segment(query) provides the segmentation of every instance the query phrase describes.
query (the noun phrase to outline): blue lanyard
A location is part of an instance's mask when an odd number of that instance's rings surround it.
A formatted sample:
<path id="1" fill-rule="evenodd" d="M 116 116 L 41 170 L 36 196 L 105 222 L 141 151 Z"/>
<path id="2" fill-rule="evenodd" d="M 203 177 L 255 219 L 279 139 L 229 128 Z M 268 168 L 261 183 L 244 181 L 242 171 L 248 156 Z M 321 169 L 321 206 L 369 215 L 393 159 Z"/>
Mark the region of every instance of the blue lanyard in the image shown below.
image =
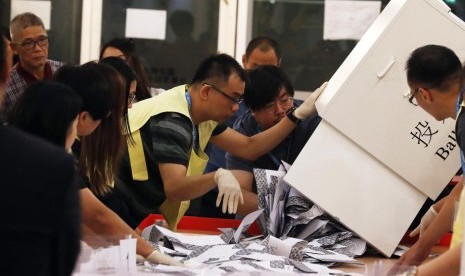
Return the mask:
<path id="1" fill-rule="evenodd" d="M 460 111 L 461 113 L 461 108 L 460 104 L 462 99 L 462 93 L 459 93 L 458 97 L 457 95 L 456 110 L 457 118 L 458 118 Z M 465 159 L 463 153 L 463 149 L 460 149 L 460 156 L 461 162 L 462 174 L 465 174 Z M 457 137 L 457 134 L 456 135 Z"/>
<path id="2" fill-rule="evenodd" d="M 192 129 L 193 140 L 193 144 L 194 150 L 197 154 L 199 150 L 199 141 L 197 129 L 193 122 L 192 123 L 193 131 Z M 185 96 L 188 106 L 189 113 L 191 116 L 191 121 L 192 119 L 191 109 L 192 103 L 190 95 L 190 94 L 186 89 Z"/>
<path id="3" fill-rule="evenodd" d="M 279 167 L 281 164 L 280 160 L 274 155 L 273 155 L 271 151 L 266 155 L 268 155 L 274 164 L 279 168 Z M 261 130 L 258 124 L 257 123 L 256 128 L 257 133 L 260 133 L 261 131 Z"/>

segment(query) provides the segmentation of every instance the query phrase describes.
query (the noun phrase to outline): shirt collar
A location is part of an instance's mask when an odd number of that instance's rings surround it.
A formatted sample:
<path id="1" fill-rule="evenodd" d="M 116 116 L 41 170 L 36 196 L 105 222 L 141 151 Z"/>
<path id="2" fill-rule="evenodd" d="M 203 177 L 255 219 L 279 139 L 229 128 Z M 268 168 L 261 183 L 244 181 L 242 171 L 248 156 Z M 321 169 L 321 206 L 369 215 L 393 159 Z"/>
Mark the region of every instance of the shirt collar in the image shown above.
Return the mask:
<path id="1" fill-rule="evenodd" d="M 26 81 L 27 85 L 29 85 L 40 80 L 38 79 L 32 74 L 27 71 L 22 67 L 20 62 L 18 62 L 17 67 L 17 71 L 20 76 Z M 44 67 L 44 79 L 42 80 L 51 80 L 53 75 L 52 69 L 51 66 L 48 61 L 47 61 Z"/>

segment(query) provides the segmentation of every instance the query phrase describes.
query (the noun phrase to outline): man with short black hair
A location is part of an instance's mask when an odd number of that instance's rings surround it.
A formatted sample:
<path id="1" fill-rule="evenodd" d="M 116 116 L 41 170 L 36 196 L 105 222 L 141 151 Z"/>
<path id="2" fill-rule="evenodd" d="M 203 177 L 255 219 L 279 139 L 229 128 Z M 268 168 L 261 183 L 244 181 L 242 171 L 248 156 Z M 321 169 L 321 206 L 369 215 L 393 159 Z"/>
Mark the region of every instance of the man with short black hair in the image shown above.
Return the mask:
<path id="1" fill-rule="evenodd" d="M 281 62 L 281 54 L 278 43 L 270 37 L 264 36 L 258 36 L 250 41 L 242 58 L 242 64 L 244 69 L 248 70 L 256 68 L 262 65 L 272 65 L 279 66 Z M 232 218 L 235 216 L 228 214 L 224 214 L 213 208 L 212 208 L 218 193 L 217 189 L 215 188 L 200 198 L 194 200 L 194 206 L 193 210 L 189 210 L 189 214 L 207 217 L 213 217 Z M 224 168 L 226 164 L 225 158 L 226 152 L 211 144 L 207 146 L 206 152 L 210 158 L 205 170 L 205 173 L 215 171 L 219 168 Z M 225 122 L 231 129 L 235 121 L 248 110 L 244 103 L 241 103 L 238 110 Z"/>
<path id="2" fill-rule="evenodd" d="M 258 36 L 250 41 L 247 46 L 246 51 L 242 57 L 242 64 L 245 69 L 254 69 L 262 65 L 271 65 L 280 66 L 281 62 L 281 54 L 280 49 L 278 44 L 275 40 L 270 37 L 262 36 Z"/>
<path id="3" fill-rule="evenodd" d="M 294 91 L 292 84 L 286 74 L 278 67 L 271 65 L 264 65 L 248 72 L 250 83 L 245 89 L 244 98 L 244 102 L 248 106 L 249 110 L 237 119 L 233 127 L 235 130 L 247 136 L 255 135 L 268 129 L 281 121 L 288 113 L 302 104 L 302 101 L 293 99 Z M 299 123 L 297 127 L 280 143 L 270 151 L 254 161 L 247 160 L 233 155 L 234 154 L 226 153 L 226 168 L 232 171 L 235 177 L 237 178 L 243 192 L 245 204 L 239 206 L 238 211 L 239 215 L 244 216 L 258 209 L 258 204 L 257 189 L 253 173 L 253 168 L 259 168 L 273 170 L 277 170 L 281 164 L 281 160 L 289 164 L 293 163 L 304 146 L 317 127 L 322 119 L 315 113 Z M 324 89 L 324 86 L 318 89 Z"/>
<path id="4" fill-rule="evenodd" d="M 245 72 L 235 59 L 225 54 L 218 54 L 209 57 L 203 61 L 197 70 L 190 85 L 178 86 L 153 98 L 136 103 L 129 111 L 129 121 L 134 143 L 128 143 L 129 153 L 120 174 L 122 184 L 114 186 L 125 197 L 134 217 L 139 221 L 149 214 L 162 212 L 171 228 L 175 229 L 177 223 L 184 213 L 188 204 L 183 202 L 200 196 L 217 186 L 219 191 L 215 206 L 222 204 L 223 213 L 236 213 L 239 203 L 243 203 L 241 190 L 237 181 L 230 171 L 221 168 L 214 172 L 202 174 L 209 157 L 203 152 L 208 142 L 245 159 L 254 160 L 270 150 L 289 134 L 295 128 L 295 123 L 289 119 L 284 119 L 274 127 L 252 137 L 242 135 L 223 124 L 237 110 L 245 89 L 246 77 Z M 318 95 L 315 94 L 307 99 L 304 104 L 292 113 L 289 118 L 305 118 L 317 112 L 314 103 Z"/>
<path id="5" fill-rule="evenodd" d="M 444 46 L 436 45 L 428 45 L 418 48 L 412 52 L 407 61 L 406 65 L 407 79 L 410 90 L 409 102 L 420 107 L 439 121 L 449 118 L 456 119 L 456 134 L 462 157 L 462 170 L 464 169 L 463 152 L 465 148 L 465 114 L 463 108 L 465 104 L 463 100 L 463 91 L 464 85 L 463 80 L 464 72 L 459 58 L 452 50 Z M 455 204 L 460 199 L 459 210 L 454 223 L 453 236 L 451 247 L 448 251 L 439 257 L 417 268 L 414 266 L 409 270 L 415 273 L 405 275 L 458 275 L 460 271 L 460 255 L 462 240 L 463 203 L 465 204 L 463 197 L 463 180 L 454 187 L 449 195 L 431 207 L 438 215 L 433 215 L 431 219 L 426 220 L 430 213 L 425 214 L 420 225 L 420 235 L 418 241 L 399 259 L 399 264 L 404 267 L 411 265 L 419 265 L 427 258 L 433 246 L 445 233 L 449 232 L 453 218 Z"/>
<path id="6" fill-rule="evenodd" d="M 244 70 L 250 70 L 262 65 L 272 65 L 279 66 L 281 59 L 281 55 L 279 47 L 276 41 L 270 37 L 260 36 L 251 40 L 248 44 L 245 52 L 242 58 L 242 62 Z M 210 158 L 210 159 L 205 170 L 206 173 L 218 170 L 218 168 L 225 167 L 225 156 L 226 152 L 218 148 L 213 145 L 209 144 L 206 151 Z M 232 127 L 237 118 L 246 112 L 247 108 L 244 103 L 241 103 L 238 110 L 225 123 L 230 127 Z M 207 208 L 203 208 L 199 211 L 201 216 L 223 216 L 220 214 L 216 214 Z M 212 191 L 213 195 L 208 194 L 202 198 L 202 204 L 209 203 L 211 197 L 215 196 L 216 192 Z"/>
<path id="7" fill-rule="evenodd" d="M 10 32 L 11 38 L 10 47 L 19 58 L 19 62 L 11 68 L 9 81 L 7 82 L 5 100 L 3 108 L 0 108 L 1 114 L 5 120 L 7 114 L 15 102 L 27 87 L 34 82 L 41 80 L 51 80 L 54 72 L 65 63 L 48 59 L 48 48 L 49 42 L 46 30 L 42 21 L 39 17 L 32 13 L 27 12 L 18 15 L 13 18 L 10 23 Z"/>

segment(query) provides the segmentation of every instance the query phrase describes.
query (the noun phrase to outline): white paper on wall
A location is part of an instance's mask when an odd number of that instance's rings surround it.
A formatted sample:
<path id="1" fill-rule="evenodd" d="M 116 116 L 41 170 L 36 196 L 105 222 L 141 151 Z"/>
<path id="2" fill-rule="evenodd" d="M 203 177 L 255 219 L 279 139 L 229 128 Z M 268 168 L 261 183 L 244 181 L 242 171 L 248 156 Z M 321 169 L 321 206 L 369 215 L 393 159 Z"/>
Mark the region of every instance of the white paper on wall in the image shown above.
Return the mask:
<path id="1" fill-rule="evenodd" d="M 18 0 L 12 0 L 11 3 L 11 7 L 10 20 L 14 18 L 17 15 L 26 12 L 31 12 L 41 18 L 44 24 L 45 29 L 48 30 L 50 29 L 51 15 L 51 1 L 40 1 Z"/>
<path id="2" fill-rule="evenodd" d="M 126 9 L 126 21 L 125 36 L 128 37 L 133 38 L 152 39 L 165 40 L 166 36 L 167 14 L 166 10 L 135 9 Z"/>
<path id="3" fill-rule="evenodd" d="M 352 39 L 359 40 L 375 20 L 380 13 L 381 7 L 381 1 L 349 1 L 325 0 L 323 39 L 326 40 Z"/>

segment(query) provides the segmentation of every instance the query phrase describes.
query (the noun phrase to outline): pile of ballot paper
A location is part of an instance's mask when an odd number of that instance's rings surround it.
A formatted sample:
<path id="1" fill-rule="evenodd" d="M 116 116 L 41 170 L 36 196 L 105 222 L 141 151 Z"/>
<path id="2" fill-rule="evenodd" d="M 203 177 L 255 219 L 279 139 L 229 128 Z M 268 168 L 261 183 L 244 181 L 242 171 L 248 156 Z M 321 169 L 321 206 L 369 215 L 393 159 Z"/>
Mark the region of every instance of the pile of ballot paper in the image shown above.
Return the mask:
<path id="1" fill-rule="evenodd" d="M 259 202 L 259 209 L 263 209 L 263 214 L 259 217 L 258 221 L 263 230 L 264 236 L 273 236 L 282 239 L 289 237 L 300 239 L 312 243 L 317 243 L 318 247 L 339 252 L 352 257 L 362 255 L 365 251 L 365 243 L 360 247 L 361 240 L 355 237 L 353 233 L 343 226 L 335 219 L 326 214 L 323 210 L 308 199 L 294 188 L 285 183 L 283 178 L 290 166 L 284 163 L 278 171 L 267 170 L 263 169 L 255 169 L 254 174 L 256 182 Z M 358 246 L 354 245 L 356 241 Z"/>
<path id="2" fill-rule="evenodd" d="M 201 275 L 207 271 L 209 275 L 221 275 L 226 273 L 242 271 L 249 271 L 272 273 L 341 273 L 333 268 L 342 263 L 358 264 L 354 257 L 364 254 L 367 247 L 366 242 L 356 236 L 345 228 L 293 188 L 285 183 L 282 179 L 285 174 L 284 167 L 278 171 L 256 169 L 254 173 L 256 178 L 260 209 L 244 217 L 238 229 L 218 229 L 223 233 L 219 235 L 194 235 L 171 232 L 167 229 L 157 225 L 152 225 L 143 230 L 142 236 L 154 243 L 160 251 L 174 257 L 188 266 L 189 275 Z M 187 271 L 187 268 L 175 268 L 145 263 L 146 269 L 155 272 L 177 272 Z M 263 235 L 256 237 L 249 237 L 246 232 L 250 225 L 257 220 L 263 229 Z M 160 240 L 164 240 L 164 246 L 160 245 Z"/>
<path id="3" fill-rule="evenodd" d="M 360 264 L 351 257 L 332 250 L 326 250 L 316 241 L 310 243 L 299 239 L 292 238 L 280 239 L 270 236 L 260 240 L 241 240 L 237 243 L 228 244 L 223 240 L 222 235 L 192 235 L 173 232 L 160 226 L 154 225 L 146 228 L 142 233 L 143 237 L 151 237 L 158 240 L 161 235 L 165 240 L 165 247 L 154 242 L 154 246 L 163 253 L 171 256 L 184 263 L 187 267 L 171 267 L 144 262 L 145 271 L 171 273 L 175 272 L 181 275 L 224 275 L 234 272 L 255 272 L 284 274 L 301 273 L 308 273 L 326 275 L 360 275 L 358 274 L 347 274 L 330 267 L 341 263 Z M 354 241 L 349 247 L 364 247 L 363 242 Z"/>

